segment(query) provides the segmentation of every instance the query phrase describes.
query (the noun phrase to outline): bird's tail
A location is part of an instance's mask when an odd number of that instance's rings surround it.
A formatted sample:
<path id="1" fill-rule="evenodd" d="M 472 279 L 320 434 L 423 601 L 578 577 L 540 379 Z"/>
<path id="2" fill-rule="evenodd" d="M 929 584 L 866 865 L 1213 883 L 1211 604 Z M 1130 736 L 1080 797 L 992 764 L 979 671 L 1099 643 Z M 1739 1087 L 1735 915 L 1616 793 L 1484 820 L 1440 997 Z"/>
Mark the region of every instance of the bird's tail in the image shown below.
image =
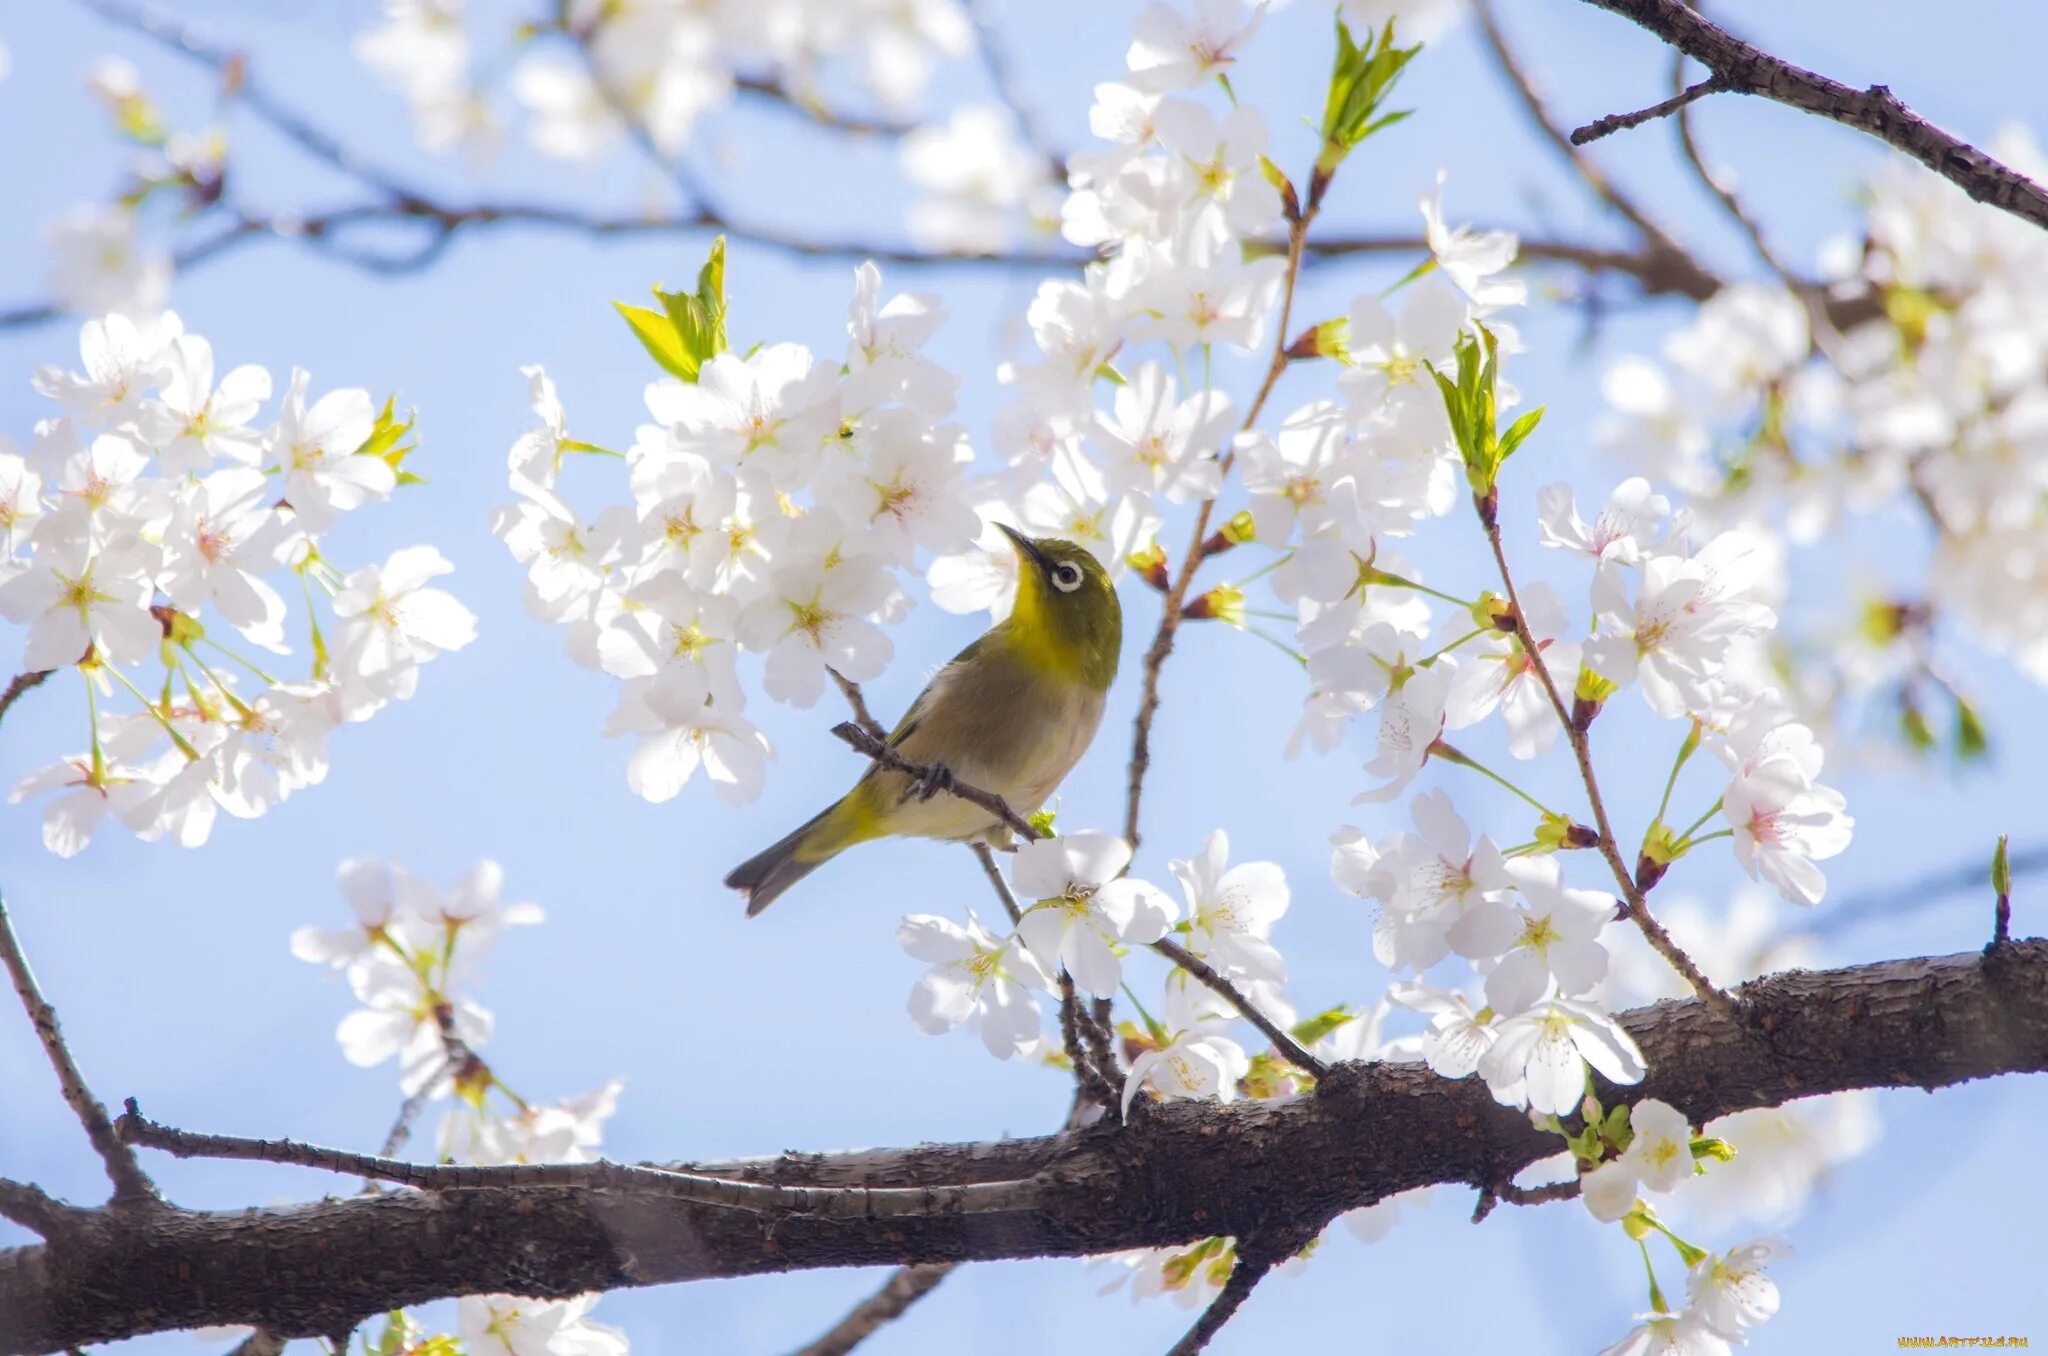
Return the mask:
<path id="1" fill-rule="evenodd" d="M 857 810 L 851 804 L 854 798 L 850 796 L 834 804 L 779 841 L 734 868 L 723 881 L 726 886 L 739 891 L 746 900 L 748 917 L 755 916 L 793 885 L 841 851 L 868 836 L 859 831 Z"/>

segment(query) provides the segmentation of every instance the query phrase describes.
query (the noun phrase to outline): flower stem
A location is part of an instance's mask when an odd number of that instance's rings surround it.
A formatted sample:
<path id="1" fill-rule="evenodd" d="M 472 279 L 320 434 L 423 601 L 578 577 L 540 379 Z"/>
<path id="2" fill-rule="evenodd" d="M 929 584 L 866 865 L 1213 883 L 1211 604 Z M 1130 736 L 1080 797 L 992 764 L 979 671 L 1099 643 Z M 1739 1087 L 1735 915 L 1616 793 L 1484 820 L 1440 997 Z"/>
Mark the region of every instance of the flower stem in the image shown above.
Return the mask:
<path id="1" fill-rule="evenodd" d="M 1717 798 L 1715 802 L 1692 823 L 1679 837 L 1680 842 L 1691 840 L 1691 835 L 1701 827 L 1711 818 L 1722 810 L 1724 802 L 1724 798 Z"/>
<path id="2" fill-rule="evenodd" d="M 164 712 L 141 692 L 130 679 L 117 668 L 108 664 L 102 664 L 103 670 L 112 674 L 114 678 L 130 691 L 166 733 L 177 748 L 191 761 L 198 761 L 200 756 L 196 749 L 178 732 Z"/>
<path id="3" fill-rule="evenodd" d="M 1506 777 L 1483 765 L 1439 738 L 1433 745 L 1431 750 L 1434 755 L 1454 764 L 1467 767 L 1481 774 L 1514 794 L 1546 817 L 1555 817 L 1555 812 Z"/>
<path id="4" fill-rule="evenodd" d="M 1691 723 L 1688 735 L 1681 745 L 1668 776 L 1654 822 L 1662 824 L 1678 775 L 1700 743 L 1700 725 L 1695 719 Z"/>
<path id="5" fill-rule="evenodd" d="M 1451 653 L 1470 641 L 1488 632 L 1492 628 L 1476 628 L 1416 662 L 1416 667 L 1425 667 L 1431 665 L 1438 659 Z"/>
<path id="6" fill-rule="evenodd" d="M 209 636 L 200 637 L 205 643 L 248 670 L 255 676 L 267 684 L 273 686 L 279 681 L 240 654 L 214 640 Z"/>

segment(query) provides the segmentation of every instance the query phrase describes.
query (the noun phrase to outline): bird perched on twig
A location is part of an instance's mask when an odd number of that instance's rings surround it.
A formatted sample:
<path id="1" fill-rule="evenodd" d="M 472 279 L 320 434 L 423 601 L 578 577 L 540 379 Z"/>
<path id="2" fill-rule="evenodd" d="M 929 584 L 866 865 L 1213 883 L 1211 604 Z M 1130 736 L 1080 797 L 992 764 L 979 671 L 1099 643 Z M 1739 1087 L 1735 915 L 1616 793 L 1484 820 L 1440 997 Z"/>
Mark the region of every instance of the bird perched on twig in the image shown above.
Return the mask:
<path id="1" fill-rule="evenodd" d="M 887 741 L 907 761 L 947 771 L 964 783 L 995 793 L 1014 809 L 1027 815 L 1041 806 L 1085 752 L 1099 727 L 1106 694 L 1117 672 L 1122 635 L 1119 599 L 1103 565 L 1082 545 L 1056 538 L 1030 538 L 1004 526 L 1019 557 L 1019 583 L 1010 615 L 968 646 L 934 676 Z M 843 798 L 784 838 L 734 869 L 724 883 L 744 894 L 751 917 L 809 873 L 852 845 L 888 836 L 914 836 L 956 841 L 1001 840 L 1009 831 L 986 810 L 958 797 L 922 795 L 919 780 L 875 764 Z"/>

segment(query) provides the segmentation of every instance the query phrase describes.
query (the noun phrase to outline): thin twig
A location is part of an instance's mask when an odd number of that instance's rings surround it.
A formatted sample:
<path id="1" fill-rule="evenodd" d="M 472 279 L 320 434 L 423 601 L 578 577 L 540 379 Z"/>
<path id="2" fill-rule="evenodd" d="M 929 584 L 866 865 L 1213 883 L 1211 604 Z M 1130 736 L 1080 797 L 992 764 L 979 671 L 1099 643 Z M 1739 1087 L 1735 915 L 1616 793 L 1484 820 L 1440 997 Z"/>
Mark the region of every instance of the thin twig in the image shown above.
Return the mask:
<path id="1" fill-rule="evenodd" d="M 1628 113 L 1607 115 L 1570 132 L 1569 141 L 1572 146 L 1582 146 L 1618 131 L 1629 129 L 1658 118 L 1681 112 L 1692 102 L 1715 93 L 1728 92 L 1729 86 L 1716 75 L 1681 89 L 1672 96 L 1647 107 Z"/>
<path id="2" fill-rule="evenodd" d="M 1249 1256 L 1246 1250 L 1247 1242 L 1240 1242 L 1233 1268 L 1223 1287 L 1181 1339 L 1168 1351 L 1167 1356 L 1192 1356 L 1203 1351 L 1218 1332 L 1228 1323 L 1259 1283 L 1283 1257 L 1261 1252 Z"/>
<path id="3" fill-rule="evenodd" d="M 1920 117 L 1881 84 L 1859 90 L 1782 60 L 1725 31 L 1677 0 L 1586 0 L 1593 5 L 1629 19 L 1703 65 L 1734 92 L 1755 95 L 1858 129 L 1908 154 L 1970 196 L 2038 226 L 2048 229 L 2048 189 Z"/>
<path id="4" fill-rule="evenodd" d="M 1575 136 L 1568 137 L 1553 116 L 1497 23 L 1491 0 L 1476 0 L 1475 9 L 1483 37 L 1498 69 L 1516 94 L 1530 123 L 1587 185 L 1594 195 L 1634 227 L 1650 250 L 1680 260 L 1709 280 L 1715 276 L 1609 177 L 1592 158 L 1578 149 Z"/>
<path id="5" fill-rule="evenodd" d="M 155 1203 L 159 1198 L 153 1183 L 141 1168 L 132 1150 L 118 1138 L 103 1103 L 93 1094 L 66 1043 L 55 1010 L 43 996 L 8 915 L 4 900 L 0 897 L 0 957 L 58 1079 L 62 1094 L 99 1156 L 113 1186 L 115 1202 L 126 1205 Z"/>
<path id="6" fill-rule="evenodd" d="M 969 845 L 991 883 L 1013 926 L 1022 921 L 1022 908 L 994 857 L 992 847 L 984 841 L 977 840 Z"/>
<path id="7" fill-rule="evenodd" d="M 837 669 L 827 666 L 826 671 L 845 696 L 861 728 L 874 739 L 886 741 L 889 733 L 874 719 L 866 704 L 860 685 L 842 675 Z"/>
<path id="8" fill-rule="evenodd" d="M 1813 305 L 1817 300 L 1814 285 L 1796 274 L 1770 244 L 1759 222 L 1736 196 L 1708 166 L 1695 134 L 1689 109 L 1680 108 L 1673 120 L 1682 155 L 1695 176 L 1747 238 L 1754 252 L 1795 293 Z M 1680 53 L 1674 53 L 1674 83 L 1679 79 L 1685 57 Z"/>
<path id="9" fill-rule="evenodd" d="M 968 0 L 966 7 L 969 20 L 975 31 L 977 52 L 995 94 L 1010 112 L 1025 142 L 1045 160 L 1053 177 L 1063 182 L 1067 174 L 1066 157 L 1058 151 L 1043 129 L 1023 91 L 1010 51 L 997 25 L 997 17 L 987 0 Z"/>
<path id="10" fill-rule="evenodd" d="M 1581 1190 L 1581 1179 L 1575 1178 L 1567 1181 L 1525 1188 L 1510 1181 L 1481 1186 L 1471 1219 L 1474 1224 L 1482 1223 L 1501 1202 L 1524 1206 L 1531 1206 L 1579 1197 Z"/>
<path id="11" fill-rule="evenodd" d="M 780 79 L 741 74 L 734 77 L 734 86 L 740 92 L 786 106 L 821 126 L 837 131 L 860 136 L 900 137 L 918 129 L 920 123 L 874 114 L 856 114 L 841 108 L 827 106 L 809 94 L 795 90 Z"/>
<path id="12" fill-rule="evenodd" d="M 1654 948 L 1687 982 L 1705 1003 L 1724 1016 L 1736 1016 L 1736 1001 L 1716 986 L 1650 913 L 1647 902 L 1623 858 L 1609 820 L 1592 760 L 1588 732 L 1575 720 L 1547 666 L 1544 653 L 1526 621 L 1505 552 L 1496 514 L 1475 498 L 1476 506 L 1509 602 L 1516 638 L 1543 688 L 1571 746 L 1589 799 L 1598 836 L 1595 846 L 1609 866 L 1622 897 L 1624 910 Z"/>
<path id="13" fill-rule="evenodd" d="M 1151 944 L 1151 949 L 1170 960 L 1227 1002 L 1263 1033 L 1280 1053 L 1299 1068 L 1319 1078 L 1327 1076 L 1328 1066 L 1309 1052 L 1293 1036 L 1264 1014 L 1227 979 L 1194 954 L 1170 939 L 1164 938 Z"/>
<path id="14" fill-rule="evenodd" d="M 0 719 L 4 719 L 8 711 L 17 700 L 28 691 L 40 685 L 49 678 L 53 670 L 24 672 L 14 677 L 0 693 Z"/>
<path id="15" fill-rule="evenodd" d="M 952 1262 L 906 1266 L 897 1269 L 883 1286 L 859 1304 L 822 1336 L 798 1350 L 793 1356 L 844 1356 L 939 1285 L 957 1267 Z"/>
<path id="16" fill-rule="evenodd" d="M 1124 837 L 1134 855 L 1139 844 L 1143 789 L 1151 761 L 1150 735 L 1160 702 L 1160 673 L 1174 646 L 1190 585 L 1206 554 L 1209 525 L 1217 500 L 1209 497 L 1200 504 L 1189 546 L 1163 598 L 1160 622 L 1144 658 L 1140 700 L 1134 722 L 1131 753 L 1128 766 Z M 1280 376 L 1289 363 L 1289 332 L 1293 301 L 1314 209 L 1313 205 L 1290 223 L 1281 305 L 1274 346 L 1267 370 L 1240 427 L 1247 432 L 1254 426 Z M 1220 464 L 1220 476 L 1227 477 L 1234 463 L 1234 450 L 1225 452 Z"/>
<path id="17" fill-rule="evenodd" d="M 608 1161 L 481 1166 L 414 1163 L 300 1143 L 288 1139 L 268 1140 L 181 1131 L 143 1119 L 131 1098 L 116 1128 L 124 1142 L 154 1148 L 179 1157 L 286 1163 L 343 1174 L 363 1176 L 429 1191 L 512 1189 L 598 1189 L 668 1197 L 703 1206 L 766 1213 L 789 1213 L 839 1219 L 943 1213 L 990 1213 L 1030 1209 L 1043 1193 L 1034 1179 L 925 1188 L 791 1187 Z"/>
<path id="18" fill-rule="evenodd" d="M 998 794 L 958 781 L 943 765 L 918 763 L 904 757 L 895 748 L 851 720 L 834 726 L 831 733 L 885 768 L 905 774 L 914 783 L 910 792 L 926 797 L 941 793 L 949 794 L 986 810 L 999 822 L 1027 841 L 1035 841 L 1042 836 Z"/>

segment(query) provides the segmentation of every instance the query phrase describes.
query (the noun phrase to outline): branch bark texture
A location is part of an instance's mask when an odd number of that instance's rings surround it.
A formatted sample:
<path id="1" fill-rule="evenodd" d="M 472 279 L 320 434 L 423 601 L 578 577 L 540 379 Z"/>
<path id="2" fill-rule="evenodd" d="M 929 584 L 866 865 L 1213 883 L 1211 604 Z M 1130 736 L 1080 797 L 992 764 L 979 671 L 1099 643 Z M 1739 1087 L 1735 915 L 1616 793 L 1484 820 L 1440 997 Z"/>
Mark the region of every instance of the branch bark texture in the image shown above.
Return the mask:
<path id="1" fill-rule="evenodd" d="M 2048 230 L 2048 189 L 1917 115 L 1882 84 L 1860 90 L 1771 55 L 1712 23 L 1679 0 L 1586 0 L 1592 4 L 1628 19 L 1704 65 L 1727 90 L 1758 96 L 1856 128 L 1900 150 L 1963 189 L 1971 197 Z M 1572 134 L 1574 145 L 1630 123 L 1625 119 L 1606 128 L 1604 119 Z"/>
<path id="2" fill-rule="evenodd" d="M 943 1187 L 1032 1180 L 1028 1209 L 944 1209 L 874 1218 L 718 1209 L 628 1192 L 583 1188 L 487 1189 L 395 1194 L 235 1212 L 85 1210 L 59 1240 L 0 1253 L 0 1356 L 47 1351 L 178 1327 L 243 1323 L 295 1337 L 333 1332 L 376 1311 L 463 1293 L 507 1292 L 546 1296 L 829 1266 L 910 1265 L 1103 1252 L 1222 1236 L 1262 1237 L 1320 1227 L 1339 1213 L 1432 1182 L 1498 1185 L 1560 1145 L 1497 1103 L 1478 1080 L 1443 1080 L 1416 1064 L 1336 1065 L 1311 1095 L 1270 1102 L 1146 1104 L 1132 1122 L 1031 1139 L 678 1166 L 680 1170 L 790 1186 Z M 1861 1087 L 1937 1087 L 1998 1074 L 2048 1070 L 2048 941 L 2030 940 L 1952 956 L 1775 975 L 1744 987 L 1734 1016 L 1695 1000 L 1660 1003 L 1622 1016 L 1648 1058 L 1649 1076 L 1621 1099 L 1663 1098 L 1698 1123 L 1742 1110 Z"/>

